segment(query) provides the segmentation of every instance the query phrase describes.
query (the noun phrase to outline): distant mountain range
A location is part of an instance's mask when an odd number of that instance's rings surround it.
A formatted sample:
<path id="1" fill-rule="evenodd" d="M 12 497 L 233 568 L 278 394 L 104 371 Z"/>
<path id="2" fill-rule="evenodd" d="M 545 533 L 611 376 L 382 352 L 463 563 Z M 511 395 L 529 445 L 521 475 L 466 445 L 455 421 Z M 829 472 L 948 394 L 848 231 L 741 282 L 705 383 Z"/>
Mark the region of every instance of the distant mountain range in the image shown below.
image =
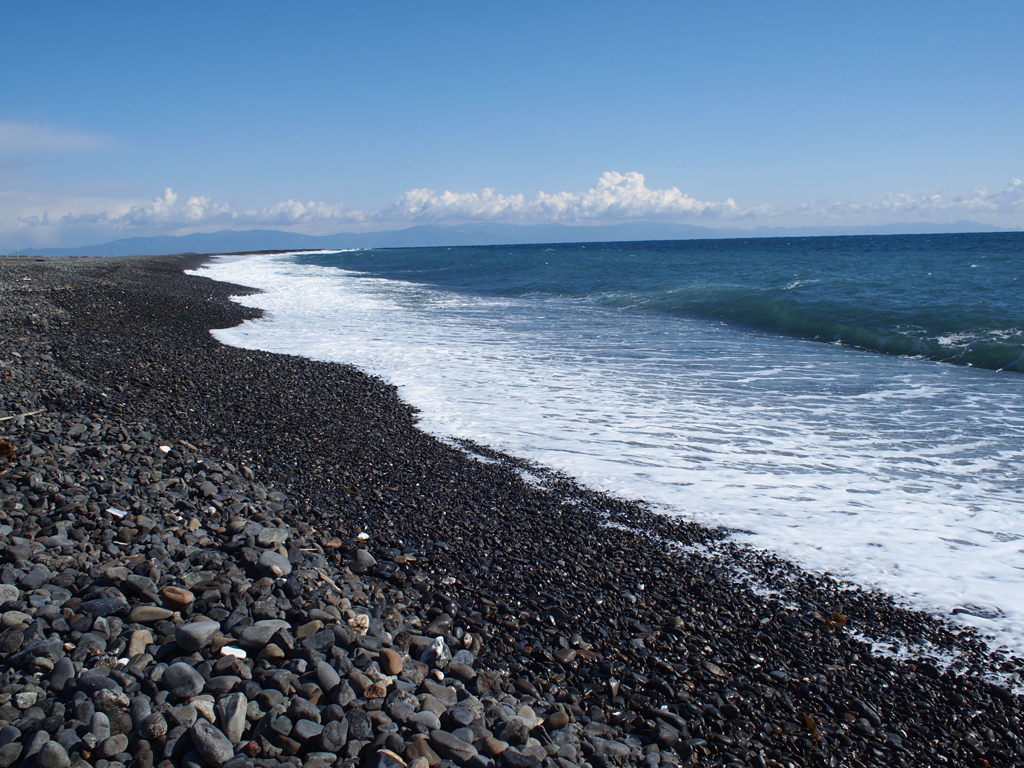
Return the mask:
<path id="1" fill-rule="evenodd" d="M 453 226 L 418 226 L 397 230 L 360 233 L 342 233 L 318 236 L 274 230 L 224 230 L 175 236 L 136 237 L 88 246 L 27 249 L 19 252 L 30 256 L 116 256 L 185 253 L 234 253 L 256 251 L 510 244 L 663 240 L 690 239 L 915 234 L 1004 231 L 999 228 L 970 221 L 962 221 L 951 224 L 907 223 L 861 227 L 790 227 L 742 229 L 718 229 L 672 223 L 640 221 L 613 225 L 593 226 L 570 226 L 558 224 L 519 225 L 482 223 Z"/>

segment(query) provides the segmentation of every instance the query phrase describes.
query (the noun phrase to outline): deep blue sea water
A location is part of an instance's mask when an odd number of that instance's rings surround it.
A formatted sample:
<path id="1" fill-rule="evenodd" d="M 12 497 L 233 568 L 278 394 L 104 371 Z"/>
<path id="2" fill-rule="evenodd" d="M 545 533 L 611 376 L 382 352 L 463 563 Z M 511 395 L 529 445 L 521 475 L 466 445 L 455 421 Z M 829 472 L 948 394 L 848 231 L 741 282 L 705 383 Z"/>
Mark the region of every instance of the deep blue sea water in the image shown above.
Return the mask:
<path id="1" fill-rule="evenodd" d="M 1024 372 L 1024 233 L 908 236 L 783 238 L 527 246 L 391 249 L 305 256 L 297 263 L 345 268 L 368 276 L 407 281 L 474 296 L 511 297 L 558 297 L 589 302 L 594 306 L 665 315 L 701 319 L 892 354 L 920 356 L 939 361 Z"/>
<path id="2" fill-rule="evenodd" d="M 398 385 L 403 397 L 420 410 L 422 427 L 437 435 L 469 438 L 568 472 L 588 485 L 648 502 L 658 510 L 729 528 L 740 541 L 773 550 L 805 566 L 890 592 L 913 605 L 978 627 L 1020 652 L 1024 644 L 1024 233 L 768 239 L 369 250 L 224 258 L 201 274 L 261 288 L 264 293 L 239 300 L 266 310 L 264 318 L 215 333 L 225 343 L 353 363 Z"/>

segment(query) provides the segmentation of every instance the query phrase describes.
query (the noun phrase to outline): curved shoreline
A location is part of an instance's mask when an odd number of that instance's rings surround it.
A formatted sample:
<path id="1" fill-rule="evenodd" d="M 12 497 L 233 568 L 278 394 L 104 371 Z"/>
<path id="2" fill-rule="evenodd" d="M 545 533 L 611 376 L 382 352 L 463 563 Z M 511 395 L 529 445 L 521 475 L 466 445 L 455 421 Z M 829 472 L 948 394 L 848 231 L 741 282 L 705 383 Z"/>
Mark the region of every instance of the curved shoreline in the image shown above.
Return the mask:
<path id="1" fill-rule="evenodd" d="M 479 446 L 473 450 L 494 460 L 484 463 L 415 429 L 415 415 L 388 385 L 347 366 L 225 347 L 207 333 L 256 315 L 228 299 L 246 289 L 180 273 L 203 260 L 200 256 L 103 260 L 11 260 L 0 263 L 0 274 L 9 287 L 24 275 L 40 286 L 69 286 L 65 291 L 14 296 L 25 311 L 66 313 L 45 332 L 56 366 L 85 383 L 91 395 L 61 396 L 68 410 L 102 409 L 107 419 L 150 420 L 168 436 L 211 447 L 221 460 L 249 466 L 261 481 L 281 489 L 294 504 L 297 521 L 316 522 L 346 541 L 365 529 L 384 584 L 400 590 L 395 557 L 414 558 L 424 617 L 446 614 L 481 637 L 480 665 L 504 671 L 519 695 L 564 706 L 578 725 L 639 740 L 640 754 L 581 755 L 588 763 L 640 762 L 667 717 L 686 739 L 657 752 L 660 765 L 693 759 L 704 765 L 865 765 L 1012 764 L 1022 761 L 1020 699 L 978 677 L 991 669 L 1020 675 L 1022 661 L 990 654 L 970 632 L 957 634 L 930 617 L 897 607 L 890 599 L 804 573 L 769 555 L 730 544 L 716 531 L 649 513 L 640 506 L 592 492 L 539 468 L 544 484 L 527 485 L 518 473 L 524 463 Z M 854 633 L 952 652 L 967 674 L 944 672 L 930 662 L 874 657 Z M 753 572 L 787 602 L 760 595 L 736 581 L 735 568 Z"/>

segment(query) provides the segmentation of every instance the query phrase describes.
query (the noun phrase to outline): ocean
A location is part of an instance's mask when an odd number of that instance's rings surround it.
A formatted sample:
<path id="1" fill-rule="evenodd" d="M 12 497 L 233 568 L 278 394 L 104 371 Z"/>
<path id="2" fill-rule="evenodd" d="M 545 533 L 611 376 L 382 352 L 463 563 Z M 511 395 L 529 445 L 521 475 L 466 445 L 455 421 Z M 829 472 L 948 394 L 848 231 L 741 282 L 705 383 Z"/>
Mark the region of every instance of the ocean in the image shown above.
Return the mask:
<path id="1" fill-rule="evenodd" d="M 403 399 L 419 409 L 422 428 L 442 438 L 467 438 L 563 471 L 585 485 L 649 503 L 655 510 L 727 529 L 735 540 L 779 554 L 803 567 L 887 592 L 905 604 L 975 627 L 1017 653 L 1024 653 L 1024 233 L 794 238 L 365 250 L 220 257 L 198 274 L 262 289 L 238 301 L 266 310 L 265 317 L 213 333 L 226 344 L 353 364 L 398 386 Z"/>

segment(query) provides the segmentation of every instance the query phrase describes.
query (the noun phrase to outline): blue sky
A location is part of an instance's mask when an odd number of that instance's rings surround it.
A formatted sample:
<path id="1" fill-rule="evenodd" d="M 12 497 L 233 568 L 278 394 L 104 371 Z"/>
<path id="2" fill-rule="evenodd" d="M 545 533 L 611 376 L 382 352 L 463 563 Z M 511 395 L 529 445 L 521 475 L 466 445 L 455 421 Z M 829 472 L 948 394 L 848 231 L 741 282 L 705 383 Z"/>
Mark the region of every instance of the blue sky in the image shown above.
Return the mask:
<path id="1" fill-rule="evenodd" d="M 318 233 L 469 221 L 608 223 L 632 219 L 670 220 L 712 226 L 858 225 L 905 221 L 973 221 L 1024 228 L 1024 2 L 517 2 L 315 2 L 290 4 L 251 1 L 243 3 L 6 3 L 0 85 L 0 247 L 95 242 L 124 236 L 266 226 Z"/>

